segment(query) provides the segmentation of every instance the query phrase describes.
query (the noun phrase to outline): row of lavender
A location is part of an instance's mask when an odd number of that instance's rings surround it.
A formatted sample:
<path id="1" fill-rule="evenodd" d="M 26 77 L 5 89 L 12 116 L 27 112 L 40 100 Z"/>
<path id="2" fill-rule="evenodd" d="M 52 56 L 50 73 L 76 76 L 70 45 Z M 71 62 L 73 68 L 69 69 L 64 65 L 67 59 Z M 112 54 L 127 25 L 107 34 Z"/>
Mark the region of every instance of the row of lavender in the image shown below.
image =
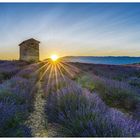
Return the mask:
<path id="1" fill-rule="evenodd" d="M 24 126 L 24 121 L 26 120 L 28 116 L 30 111 L 32 111 L 32 107 L 34 99 L 35 88 L 35 84 L 37 80 L 37 73 L 33 73 L 38 67 L 37 63 L 33 65 L 30 65 L 28 66 L 24 69 L 20 71 L 15 75 L 8 80 L 3 82 L 4 83 L 0 84 L 0 115 L 0 135 L 1 137 L 16 136 L 30 136 L 30 132 L 29 128 L 25 125 Z"/>
<path id="2" fill-rule="evenodd" d="M 75 63 L 77 64 L 72 64 L 78 67 L 85 72 L 85 71 L 89 73 L 93 74 L 97 76 L 101 76 L 100 77 L 114 80 L 124 82 L 128 84 L 134 88 L 134 89 L 136 88 L 140 88 L 140 67 L 132 66 L 115 65 L 111 65 L 95 64 L 89 64 Z"/>
<path id="3" fill-rule="evenodd" d="M 80 68 L 82 70 L 82 74 L 76 78 L 76 80 L 81 86 L 90 90 L 90 91 L 94 91 L 97 92 L 104 102 L 111 107 L 113 107 L 119 109 L 124 112 L 128 113 L 134 117 L 135 119 L 139 119 L 140 117 L 140 72 L 140 68 L 135 66 L 126 66 L 106 65 L 86 64 L 82 64 L 78 63 L 79 64 L 73 64 Z"/>
<path id="4" fill-rule="evenodd" d="M 104 102 L 108 105 L 112 107 L 120 109 L 125 112 L 130 114 L 131 115 L 136 119 L 139 119 L 140 117 L 140 89 L 136 88 L 134 88 L 128 84 L 124 82 L 113 80 L 98 76 L 94 74 L 81 74 L 76 80 L 83 88 L 87 88 L 88 90 L 97 92 Z"/>
<path id="5" fill-rule="evenodd" d="M 27 66 L 27 63 L 26 62 L 16 61 L 2 61 L 1 59 L 0 64 L 0 83 L 2 83 L 4 81 L 9 79 L 13 76 L 23 68 Z"/>
<path id="6" fill-rule="evenodd" d="M 49 122 L 57 123 L 61 125 L 63 130 L 59 130 L 66 136 L 79 137 L 81 136 L 86 137 L 138 137 L 140 134 L 140 124 L 139 122 L 134 120 L 128 116 L 121 112 L 115 109 L 111 108 L 108 107 L 95 92 L 92 93 L 80 87 L 76 82 L 72 81 L 66 76 L 62 75 L 63 76 L 54 74 L 54 76 L 51 76 L 51 80 L 46 74 L 46 81 L 44 85 L 44 89 L 46 96 L 46 116 Z M 93 89 L 93 85 L 89 87 Z"/>

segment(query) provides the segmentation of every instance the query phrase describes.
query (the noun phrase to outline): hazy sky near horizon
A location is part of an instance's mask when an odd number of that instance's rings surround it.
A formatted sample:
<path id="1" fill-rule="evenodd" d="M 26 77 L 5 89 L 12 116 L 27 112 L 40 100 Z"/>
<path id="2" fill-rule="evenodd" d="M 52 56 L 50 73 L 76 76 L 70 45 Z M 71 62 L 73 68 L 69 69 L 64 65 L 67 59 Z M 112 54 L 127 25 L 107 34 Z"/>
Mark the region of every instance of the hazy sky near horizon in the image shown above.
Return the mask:
<path id="1" fill-rule="evenodd" d="M 19 55 L 19 48 L 18 44 L 27 39 L 31 38 L 35 38 L 41 42 L 40 47 L 40 58 L 43 59 L 48 57 L 52 54 L 57 54 L 61 56 L 75 55 L 82 56 L 140 56 L 140 3 L 112 3 L 114 4 L 108 3 L 0 3 L 0 59 L 18 59 Z"/>

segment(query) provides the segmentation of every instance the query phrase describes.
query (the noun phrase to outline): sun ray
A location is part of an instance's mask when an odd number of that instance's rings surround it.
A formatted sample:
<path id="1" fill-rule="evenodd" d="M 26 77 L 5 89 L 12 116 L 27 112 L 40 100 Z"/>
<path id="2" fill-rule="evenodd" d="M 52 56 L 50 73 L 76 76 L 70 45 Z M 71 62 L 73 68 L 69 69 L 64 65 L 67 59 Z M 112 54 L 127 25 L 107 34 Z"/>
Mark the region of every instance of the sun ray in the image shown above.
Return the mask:
<path id="1" fill-rule="evenodd" d="M 40 78 L 40 80 L 42 80 L 49 69 L 50 69 L 51 65 L 49 64 L 47 68 L 43 73 Z"/>
<path id="2" fill-rule="evenodd" d="M 48 59 L 44 61 L 41 63 L 45 63 L 36 71 L 42 72 L 40 76 L 40 79 L 38 80 L 42 80 L 45 76 L 46 78 L 46 89 L 47 91 L 52 90 L 54 85 L 56 89 L 57 90 L 58 90 L 60 82 L 62 82 L 62 80 L 66 82 L 66 77 L 68 76 L 72 78 L 76 71 L 78 71 L 76 67 L 72 65 L 62 61 L 61 60 L 57 61 L 55 59 L 55 62 L 50 59 Z M 65 71 L 68 74 L 64 74 Z M 50 92 L 46 92 L 48 93 Z"/>
<path id="3" fill-rule="evenodd" d="M 40 71 L 50 63 L 48 62 L 45 64 L 35 71 L 35 72 L 39 72 Z"/>
<path id="4" fill-rule="evenodd" d="M 57 74 L 56 64 L 54 67 L 56 68 L 54 68 L 55 74 L 56 86 L 57 91 L 58 89 L 58 74 L 57 76 L 58 72 Z"/>
<path id="5" fill-rule="evenodd" d="M 57 65 L 57 66 L 60 73 L 64 80 L 65 80 L 64 74 L 62 73 L 59 62 Z"/>
<path id="6" fill-rule="evenodd" d="M 75 72 L 79 72 L 81 70 L 79 68 L 66 62 L 60 62 L 63 63 L 65 65 L 66 65 L 72 68 Z"/>
<path id="7" fill-rule="evenodd" d="M 62 64 L 60 62 L 61 67 L 71 76 L 69 77 L 72 77 L 72 73 Z"/>
<path id="8" fill-rule="evenodd" d="M 49 88 L 50 84 L 51 80 L 50 82 L 53 70 L 53 65 L 51 65 L 51 67 L 47 81 L 47 84 L 46 84 L 49 90 L 50 86 Z"/>

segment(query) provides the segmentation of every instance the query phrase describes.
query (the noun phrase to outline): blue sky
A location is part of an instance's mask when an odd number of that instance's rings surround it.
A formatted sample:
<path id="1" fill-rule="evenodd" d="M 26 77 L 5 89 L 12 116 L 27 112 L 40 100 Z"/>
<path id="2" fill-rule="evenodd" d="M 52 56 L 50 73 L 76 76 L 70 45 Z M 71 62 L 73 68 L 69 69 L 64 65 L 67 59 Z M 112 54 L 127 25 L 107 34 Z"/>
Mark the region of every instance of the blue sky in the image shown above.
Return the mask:
<path id="1" fill-rule="evenodd" d="M 35 38 L 41 42 L 40 47 L 40 53 L 41 59 L 47 58 L 54 53 L 60 56 L 74 55 L 86 56 L 90 55 L 91 56 L 140 56 L 140 4 L 136 3 L 0 3 L 0 59 L 18 59 L 19 55 L 19 49 L 18 44 L 25 40 L 29 38 Z"/>

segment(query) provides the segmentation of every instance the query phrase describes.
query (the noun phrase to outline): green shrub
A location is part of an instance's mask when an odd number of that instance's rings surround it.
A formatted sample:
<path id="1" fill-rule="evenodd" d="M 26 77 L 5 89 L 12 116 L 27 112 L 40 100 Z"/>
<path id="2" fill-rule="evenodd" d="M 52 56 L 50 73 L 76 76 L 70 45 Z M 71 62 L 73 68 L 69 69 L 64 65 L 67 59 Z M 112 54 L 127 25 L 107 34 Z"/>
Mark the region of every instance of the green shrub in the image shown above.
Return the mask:
<path id="1" fill-rule="evenodd" d="M 77 84 L 79 84 L 84 88 L 86 88 L 92 92 L 94 90 L 95 86 L 93 80 L 87 75 L 83 75 L 79 77 L 75 80 L 79 83 Z"/>

